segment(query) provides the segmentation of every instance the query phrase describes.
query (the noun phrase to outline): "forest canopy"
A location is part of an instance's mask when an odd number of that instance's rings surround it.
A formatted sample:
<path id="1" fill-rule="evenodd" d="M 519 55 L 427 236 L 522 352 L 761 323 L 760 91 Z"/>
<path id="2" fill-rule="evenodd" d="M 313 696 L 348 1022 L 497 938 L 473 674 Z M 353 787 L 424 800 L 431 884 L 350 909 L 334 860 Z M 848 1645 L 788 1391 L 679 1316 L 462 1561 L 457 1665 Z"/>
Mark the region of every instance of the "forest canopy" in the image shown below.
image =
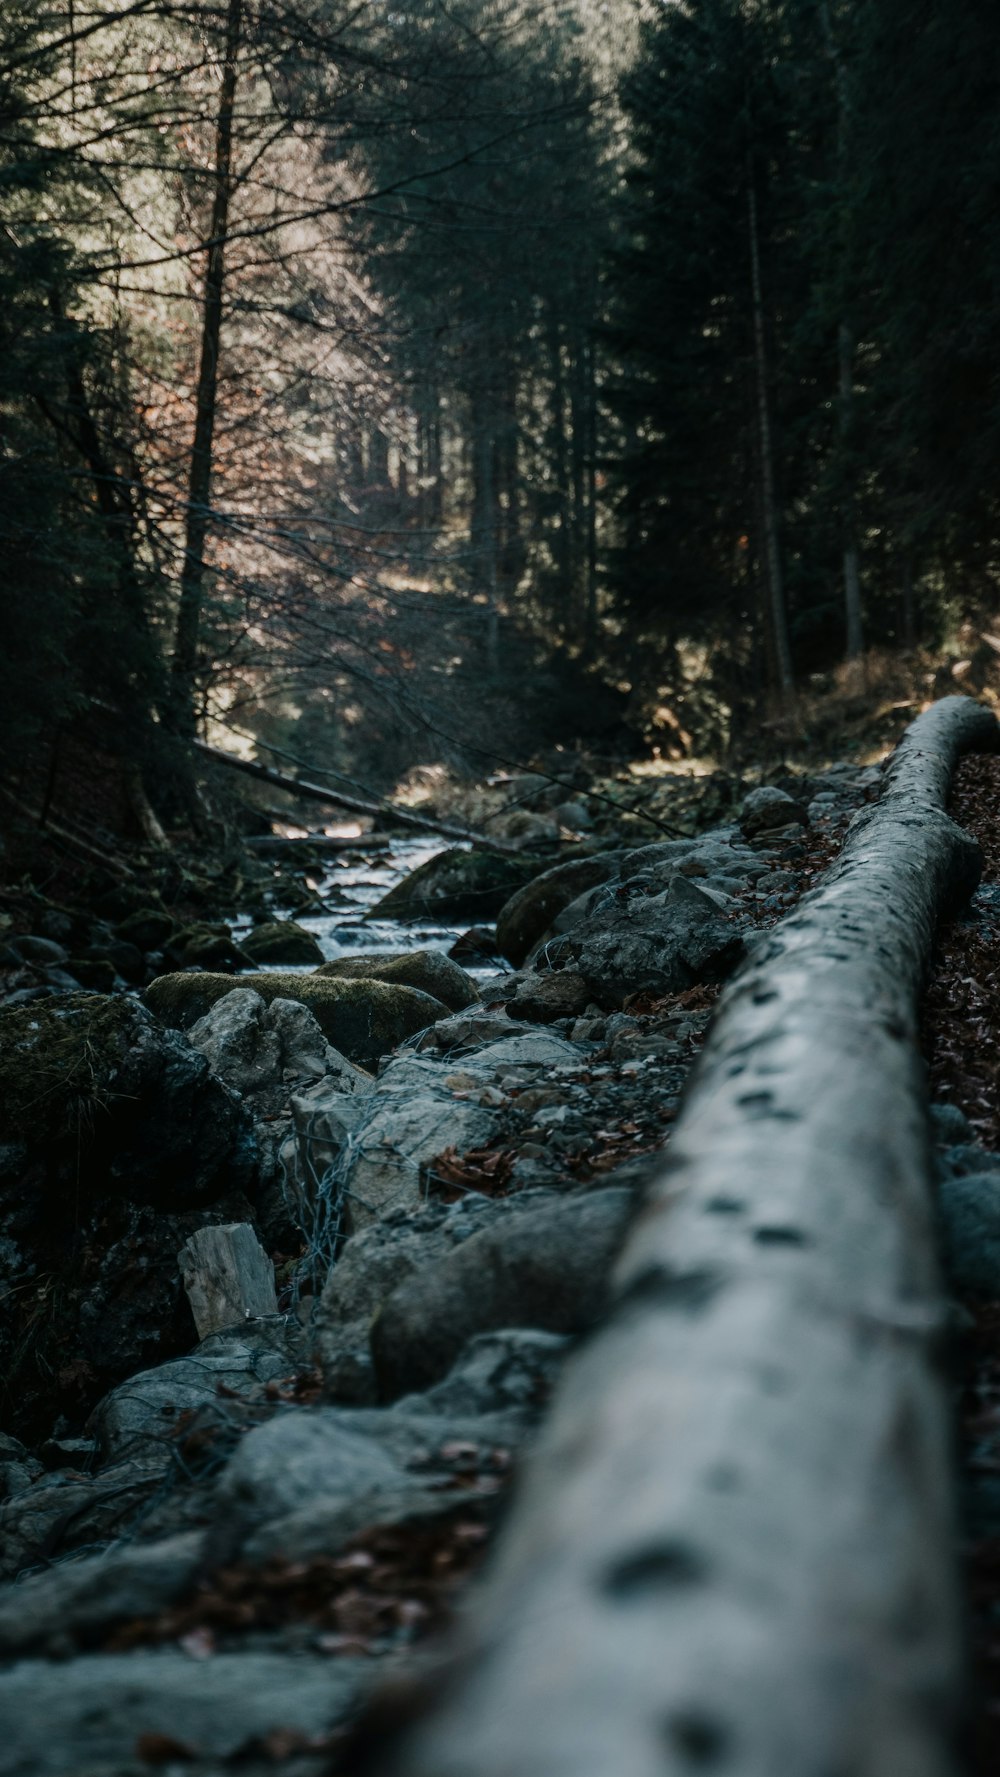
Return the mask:
<path id="1" fill-rule="evenodd" d="M 419 0 L 402 10 L 324 0 L 10 0 L 0 20 L 0 531 L 8 578 L 0 619 L 0 718 L 5 746 L 19 748 L 96 703 L 115 713 L 153 793 L 176 777 L 191 737 L 230 729 L 278 744 L 291 733 L 329 765 L 387 783 L 417 757 L 516 747 L 521 724 L 554 739 L 601 732 L 689 694 L 693 660 L 724 722 L 867 650 L 934 643 L 962 617 L 989 626 L 997 569 L 999 86 L 997 28 L 984 0 L 697 0 L 639 8 L 577 0 Z"/>

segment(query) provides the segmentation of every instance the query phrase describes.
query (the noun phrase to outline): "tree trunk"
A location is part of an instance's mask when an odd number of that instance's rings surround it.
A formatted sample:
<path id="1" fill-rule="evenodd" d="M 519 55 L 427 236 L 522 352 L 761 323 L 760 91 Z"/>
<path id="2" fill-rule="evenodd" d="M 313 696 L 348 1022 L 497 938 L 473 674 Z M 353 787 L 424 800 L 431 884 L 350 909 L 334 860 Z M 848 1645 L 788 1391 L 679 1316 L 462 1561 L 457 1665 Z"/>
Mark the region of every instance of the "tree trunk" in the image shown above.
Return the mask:
<path id="1" fill-rule="evenodd" d="M 203 304 L 201 348 L 196 400 L 195 427 L 190 466 L 185 543 L 173 661 L 175 723 L 181 733 L 193 734 L 196 726 L 195 689 L 205 576 L 204 551 L 208 528 L 213 459 L 213 441 L 217 402 L 219 356 L 232 173 L 233 126 L 239 50 L 243 25 L 243 0 L 228 0 L 224 57 L 216 131 L 213 205 Z"/>
<path id="2" fill-rule="evenodd" d="M 779 689 L 784 698 L 790 698 L 794 690 L 794 677 L 785 603 L 774 467 L 773 438 L 770 404 L 770 381 L 763 296 L 757 194 L 752 156 L 748 156 L 747 196 L 759 445 L 761 466 L 761 496 L 767 581 L 776 675 Z"/>
<path id="3" fill-rule="evenodd" d="M 889 766 L 880 804 L 856 817 L 840 859 L 819 887 L 765 940 L 724 995 L 662 1171 L 624 1244 L 607 1321 L 569 1360 L 486 1582 L 457 1634 L 458 1658 L 403 1704 L 413 1725 L 394 1745 L 379 1738 L 378 1703 L 350 1770 L 363 1777 L 685 1777 L 697 1768 L 735 1777 L 944 1777 L 955 1771 L 953 1737 L 960 1700 L 962 1629 L 955 1564 L 949 1400 L 938 1352 L 948 1319 L 937 1271 L 923 1071 L 917 1041 L 918 998 L 939 915 L 965 900 L 979 876 L 979 850 L 943 812 L 954 763 L 966 749 L 998 749 L 1000 729 L 988 709 L 950 697 L 916 720 Z"/>

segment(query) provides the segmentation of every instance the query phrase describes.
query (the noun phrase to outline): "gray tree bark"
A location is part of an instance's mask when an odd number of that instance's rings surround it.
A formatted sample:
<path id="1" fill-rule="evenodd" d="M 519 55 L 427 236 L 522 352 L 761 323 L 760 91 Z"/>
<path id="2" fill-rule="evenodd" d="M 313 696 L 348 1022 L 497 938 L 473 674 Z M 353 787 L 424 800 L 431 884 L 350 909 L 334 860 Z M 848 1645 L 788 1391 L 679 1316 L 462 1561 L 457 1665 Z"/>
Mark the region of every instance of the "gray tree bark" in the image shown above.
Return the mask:
<path id="1" fill-rule="evenodd" d="M 949 1407 L 937 1356 L 946 1315 L 936 1265 L 922 1068 L 917 1049 L 918 998 L 938 916 L 970 893 L 979 875 L 979 850 L 943 812 L 954 763 L 966 749 L 997 750 L 1000 727 L 986 708 L 952 697 L 914 722 L 889 767 L 880 803 L 854 820 L 841 857 L 817 889 L 758 948 L 725 993 L 661 1173 L 627 1238 L 606 1323 L 570 1360 L 483 1589 L 458 1632 L 462 1654 L 406 1702 L 412 1726 L 393 1743 L 375 1733 L 351 1770 L 386 1777 L 674 1777 L 704 1770 L 731 1777 L 943 1777 L 954 1771 L 952 1741 L 961 1683 L 961 1629 L 955 1569 Z"/>

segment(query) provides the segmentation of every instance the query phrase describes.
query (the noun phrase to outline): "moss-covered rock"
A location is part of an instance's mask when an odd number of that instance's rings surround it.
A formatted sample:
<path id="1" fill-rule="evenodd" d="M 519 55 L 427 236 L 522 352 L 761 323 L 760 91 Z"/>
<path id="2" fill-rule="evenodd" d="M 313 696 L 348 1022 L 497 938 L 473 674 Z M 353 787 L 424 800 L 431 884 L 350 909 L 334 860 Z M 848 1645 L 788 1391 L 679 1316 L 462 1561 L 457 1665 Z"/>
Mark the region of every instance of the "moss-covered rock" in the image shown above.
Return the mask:
<path id="1" fill-rule="evenodd" d="M 317 976 L 334 979 L 374 979 L 389 983 L 398 983 L 429 994 L 451 1010 L 459 1012 L 480 999 L 475 983 L 468 974 L 442 951 L 420 950 L 404 954 L 373 952 L 344 957 L 324 964 L 316 972 Z"/>
<path id="2" fill-rule="evenodd" d="M 300 964 L 308 966 L 323 962 L 323 953 L 315 937 L 301 926 L 292 921 L 273 921 L 257 926 L 242 939 L 240 948 L 256 965 L 275 964 Z"/>
<path id="3" fill-rule="evenodd" d="M 236 986 L 252 989 L 268 1003 L 277 998 L 296 1001 L 311 1010 L 328 1041 L 351 1061 L 371 1069 L 382 1056 L 420 1030 L 447 1015 L 448 1008 L 438 1000 L 411 987 L 368 979 L 333 979 L 317 974 L 274 972 L 241 975 L 238 984 L 229 976 L 210 973 L 181 973 L 157 977 L 146 990 L 145 1002 L 164 1023 L 185 1031 Z"/>
<path id="4" fill-rule="evenodd" d="M 173 1032 L 161 1029 L 143 1006 L 126 996 L 79 994 L 0 1010 L 0 1148 L 5 1152 L 1 1173 L 11 1182 L 32 1167 L 43 1186 L 71 1184 L 75 1198 L 119 1191 L 136 1199 L 186 1207 L 252 1182 L 255 1158 L 253 1135 L 238 1098 L 211 1076 L 206 1059 Z"/>
<path id="5" fill-rule="evenodd" d="M 230 973 L 236 970 L 253 966 L 253 959 L 236 944 L 228 927 L 222 924 L 195 924 L 181 929 L 172 936 L 166 948 L 166 955 L 182 969 L 193 968 Z"/>
<path id="6" fill-rule="evenodd" d="M 505 857 L 482 851 L 453 848 L 440 853 L 421 865 L 387 893 L 370 911 L 367 917 L 409 920 L 427 917 L 488 918 L 495 916 L 513 893 L 537 872 L 538 865 L 521 858 Z"/>
<path id="7" fill-rule="evenodd" d="M 134 945 L 141 951 L 160 950 L 167 944 L 176 927 L 176 921 L 161 908 L 145 907 L 130 915 L 119 923 L 115 930 L 115 937 L 121 941 Z"/>
<path id="8" fill-rule="evenodd" d="M 497 944 L 502 955 L 519 967 L 554 920 L 572 901 L 587 890 L 611 879 L 616 873 L 626 853 L 620 851 L 609 851 L 591 856 L 574 858 L 544 871 L 514 893 L 497 914 Z"/>

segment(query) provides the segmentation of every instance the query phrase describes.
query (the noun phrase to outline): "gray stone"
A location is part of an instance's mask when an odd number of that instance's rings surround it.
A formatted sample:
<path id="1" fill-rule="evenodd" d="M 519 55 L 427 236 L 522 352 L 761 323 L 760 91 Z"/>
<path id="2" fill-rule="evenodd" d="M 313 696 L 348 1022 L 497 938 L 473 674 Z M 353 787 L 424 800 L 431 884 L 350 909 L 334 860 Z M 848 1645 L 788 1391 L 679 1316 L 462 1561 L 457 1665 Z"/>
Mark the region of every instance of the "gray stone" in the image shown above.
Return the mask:
<path id="1" fill-rule="evenodd" d="M 514 1326 L 528 1326 L 561 1333 L 581 1331 L 597 1317 L 609 1273 L 631 1210 L 632 1196 L 628 1190 L 608 1190 L 558 1199 L 539 1208 L 513 1210 L 501 1222 L 478 1233 L 436 1263 L 405 1280 L 386 1301 L 372 1327 L 371 1340 L 377 1378 L 384 1399 L 429 1388 L 446 1374 L 469 1339 L 478 1333 Z"/>
<path id="2" fill-rule="evenodd" d="M 965 1115 L 958 1106 L 948 1103 L 936 1103 L 929 1106 L 929 1115 L 933 1138 L 941 1144 L 959 1145 L 968 1142 L 971 1136 L 971 1128 Z"/>
<path id="3" fill-rule="evenodd" d="M 375 1401 L 376 1389 L 368 1336 L 375 1316 L 395 1287 L 413 1274 L 429 1267 L 458 1245 L 508 1212 L 507 1204 L 472 1195 L 453 1205 L 430 1202 L 416 1214 L 391 1216 L 362 1230 L 347 1241 L 330 1271 L 315 1314 L 313 1328 L 317 1358 L 328 1398 L 360 1403 Z"/>
<path id="4" fill-rule="evenodd" d="M 142 1453 L 147 1460 L 159 1460 L 165 1467 L 170 1461 L 173 1444 L 172 1434 L 182 1413 L 216 1402 L 219 1388 L 253 1398 L 268 1381 L 289 1375 L 297 1365 L 280 1327 L 266 1322 L 261 1328 L 251 1323 L 237 1332 L 217 1333 L 202 1342 L 191 1354 L 136 1375 L 106 1396 L 93 1411 L 89 1423 L 105 1460 L 128 1452 Z"/>
<path id="5" fill-rule="evenodd" d="M 305 1737 L 321 1737 L 352 1713 L 371 1672 L 369 1661 L 325 1658 L 304 1653 L 221 1653 L 199 1661 L 178 1648 L 157 1648 L 122 1654 L 95 1654 L 69 1662 L 23 1661 L 0 1676 L 0 1713 L 5 1727 L 0 1740 L 0 1777 L 128 1777 L 147 1768 L 135 1750 L 143 1735 L 179 1744 L 181 1752 L 169 1767 L 183 1770 L 191 1757 L 231 1760 L 245 1748 L 285 1729 Z"/>
<path id="6" fill-rule="evenodd" d="M 16 1587 L 0 1594 L 0 1656 L 13 1656 L 48 1650 L 53 1643 L 64 1653 L 67 1640 L 83 1646 L 115 1624 L 158 1612 L 182 1594 L 198 1573 L 204 1538 L 200 1532 L 189 1532 L 158 1543 L 133 1544 L 63 1562 L 23 1578 Z"/>
<path id="7" fill-rule="evenodd" d="M 34 935 L 22 935 L 10 941 L 12 946 L 24 961 L 43 966 L 61 967 L 69 961 L 69 955 L 63 945 L 51 939 Z"/>
<path id="8" fill-rule="evenodd" d="M 374 1440 L 348 1428 L 331 1409 L 311 1408 L 283 1412 L 245 1435 L 224 1473 L 218 1491 L 221 1528 L 232 1546 L 237 1538 L 248 1559 L 265 1559 L 263 1539 L 251 1537 L 262 1526 L 283 1522 L 307 1509 L 311 1518 L 318 1501 L 322 1504 L 325 1533 L 324 1552 L 332 1552 L 332 1536 L 344 1541 L 377 1517 L 380 1496 L 397 1497 L 407 1479 L 397 1462 Z M 267 1546 L 282 1546 L 280 1535 L 267 1539 Z"/>
<path id="9" fill-rule="evenodd" d="M 515 1015 L 532 1022 L 550 1023 L 558 1019 L 569 1017 L 575 1018 L 582 1014 L 590 1001 L 591 995 L 587 984 L 581 975 L 571 970 L 533 973 L 519 985 L 514 999 L 508 1003 Z"/>
<path id="10" fill-rule="evenodd" d="M 194 1233 L 177 1254 L 184 1285 L 200 1339 L 249 1320 L 278 1314 L 273 1265 L 248 1223 L 211 1225 Z"/>
<path id="11" fill-rule="evenodd" d="M 517 966 L 522 964 L 559 914 L 586 891 L 615 877 L 625 854 L 621 851 L 611 851 L 559 864 L 537 876 L 511 896 L 497 915 L 497 942 L 501 953 Z"/>
<path id="12" fill-rule="evenodd" d="M 750 840 L 794 824 L 806 826 L 810 823 L 806 808 L 786 792 L 774 786 L 761 786 L 748 794 L 743 800 L 739 813 L 739 826 L 744 836 Z"/>
<path id="13" fill-rule="evenodd" d="M 120 1461 L 94 1477 L 70 1470 L 47 1474 L 9 1497 L 0 1507 L 0 1578 L 12 1578 L 23 1570 L 58 1558 L 74 1549 L 98 1545 L 113 1538 L 145 1508 L 162 1484 L 164 1461 L 151 1445 L 135 1460 Z"/>
<path id="14" fill-rule="evenodd" d="M 496 916 L 510 897 L 534 872 L 530 863 L 491 853 L 452 847 L 437 854 L 416 869 L 386 894 L 370 911 L 370 918 L 411 920 L 428 917 L 485 919 Z"/>
<path id="15" fill-rule="evenodd" d="M 473 1336 L 446 1377 L 424 1393 L 406 1396 L 396 1404 L 401 1413 L 474 1416 L 498 1412 L 516 1412 L 535 1417 L 547 1399 L 571 1342 L 566 1336 L 533 1328 L 512 1327 Z"/>
<path id="16" fill-rule="evenodd" d="M 678 876 L 662 894 L 633 900 L 616 912 L 592 913 L 560 942 L 564 949 L 559 960 L 571 964 L 587 982 L 595 1000 L 605 1008 L 621 1004 L 630 994 L 647 991 L 663 994 L 681 991 L 695 984 L 725 979 L 746 953 L 741 931 L 721 917 L 711 900 L 687 880 Z"/>
<path id="17" fill-rule="evenodd" d="M 430 996 L 409 987 L 372 980 L 327 978 L 314 972 L 297 975 L 283 970 L 242 976 L 239 989 L 252 988 L 269 1003 L 277 999 L 288 999 L 305 1005 L 314 1016 L 329 1042 L 356 1064 L 372 1067 L 379 1058 L 447 1013 L 447 1008 Z M 183 972 L 157 977 L 145 991 L 146 1002 L 163 1023 L 188 1031 L 221 999 L 235 990 L 232 978 L 224 974 Z"/>
<path id="18" fill-rule="evenodd" d="M 992 1171 L 947 1179 L 940 1184 L 938 1200 L 946 1265 L 954 1287 L 959 1295 L 986 1300 L 1000 1300 L 1000 1173 Z"/>

